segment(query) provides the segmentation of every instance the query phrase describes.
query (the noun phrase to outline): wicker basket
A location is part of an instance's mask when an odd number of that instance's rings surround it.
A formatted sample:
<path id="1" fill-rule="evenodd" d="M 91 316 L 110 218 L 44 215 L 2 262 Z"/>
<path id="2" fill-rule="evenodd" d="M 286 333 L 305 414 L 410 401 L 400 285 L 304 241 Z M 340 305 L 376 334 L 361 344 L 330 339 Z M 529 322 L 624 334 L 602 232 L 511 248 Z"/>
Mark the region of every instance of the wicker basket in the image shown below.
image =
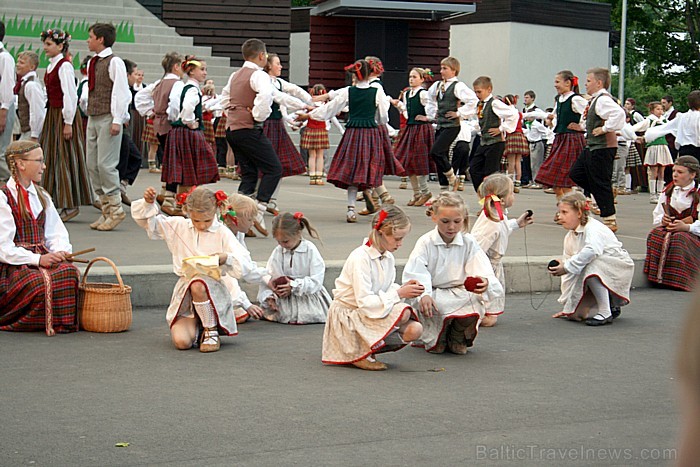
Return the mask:
<path id="1" fill-rule="evenodd" d="M 115 264 L 109 258 L 99 257 L 90 261 L 79 285 L 79 319 L 80 325 L 85 331 L 109 333 L 127 331 L 132 321 L 132 308 L 130 296 L 132 290 L 130 286 L 124 284 Z M 103 261 L 111 265 L 119 284 L 99 283 L 86 283 L 90 268 L 98 261 Z"/>

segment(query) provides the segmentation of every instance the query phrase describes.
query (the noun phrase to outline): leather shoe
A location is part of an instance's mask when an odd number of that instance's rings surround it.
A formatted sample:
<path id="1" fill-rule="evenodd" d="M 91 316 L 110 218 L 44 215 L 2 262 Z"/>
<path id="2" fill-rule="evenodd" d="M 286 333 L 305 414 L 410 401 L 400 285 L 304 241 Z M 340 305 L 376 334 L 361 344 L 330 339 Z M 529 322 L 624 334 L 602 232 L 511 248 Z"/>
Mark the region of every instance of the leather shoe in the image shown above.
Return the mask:
<path id="1" fill-rule="evenodd" d="M 607 324 L 611 324 L 613 322 L 613 318 L 612 315 L 604 319 L 588 318 L 584 321 L 587 326 L 602 326 Z"/>
<path id="2" fill-rule="evenodd" d="M 377 360 L 371 361 L 367 359 L 363 359 L 352 363 L 352 365 L 356 367 L 364 370 L 373 371 L 382 371 L 388 369 L 387 365 Z"/>
<path id="3" fill-rule="evenodd" d="M 621 308 L 619 307 L 611 307 L 612 318 L 615 319 L 617 319 L 621 314 Z"/>

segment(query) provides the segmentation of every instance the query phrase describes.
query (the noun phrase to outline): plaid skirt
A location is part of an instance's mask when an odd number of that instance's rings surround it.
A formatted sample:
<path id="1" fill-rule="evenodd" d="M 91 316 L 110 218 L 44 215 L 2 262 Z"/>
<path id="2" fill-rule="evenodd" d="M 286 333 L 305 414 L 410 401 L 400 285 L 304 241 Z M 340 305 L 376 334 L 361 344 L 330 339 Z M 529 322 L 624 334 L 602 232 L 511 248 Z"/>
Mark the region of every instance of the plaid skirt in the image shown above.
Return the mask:
<path id="1" fill-rule="evenodd" d="M 215 138 L 226 138 L 227 117 L 225 112 L 224 112 L 221 117 L 218 118 L 215 133 Z"/>
<path id="2" fill-rule="evenodd" d="M 215 134 L 212 120 L 203 120 L 204 130 L 204 136 L 206 141 L 210 144 L 215 144 Z"/>
<path id="3" fill-rule="evenodd" d="M 644 266 L 644 271 L 649 281 L 680 289 L 689 292 L 695 290 L 696 281 L 699 268 L 697 259 L 700 254 L 700 238 L 688 232 L 668 232 L 662 227 L 656 227 L 649 234 L 647 238 L 647 251 Z"/>
<path id="4" fill-rule="evenodd" d="M 636 167 L 642 165 L 642 161 L 636 144 L 632 143 L 629 148 L 629 150 L 626 161 L 626 168 Z"/>
<path id="5" fill-rule="evenodd" d="M 263 134 L 268 138 L 280 160 L 282 167 L 282 177 L 292 176 L 301 174 L 306 171 L 306 165 L 303 158 L 295 146 L 288 134 L 281 119 L 269 119 L 264 122 Z"/>
<path id="6" fill-rule="evenodd" d="M 529 156 L 529 144 L 526 138 L 522 132 L 512 132 L 514 133 L 507 134 L 505 144 L 504 156 L 513 155 Z"/>
<path id="7" fill-rule="evenodd" d="M 80 275 L 78 269 L 71 264 L 63 263 L 49 269 L 26 265 L 12 265 L 0 263 L 0 331 L 47 331 L 51 328 L 58 333 L 77 332 L 77 307 L 78 287 Z"/>
<path id="8" fill-rule="evenodd" d="M 408 125 L 400 132 L 399 137 L 394 149 L 394 153 L 396 158 L 404 168 L 407 175 L 427 175 L 435 171 L 431 169 L 431 161 L 429 154 L 435 139 L 435 132 L 430 124 L 414 124 Z"/>
<path id="9" fill-rule="evenodd" d="M 158 145 L 159 143 L 153 128 L 153 119 L 148 119 L 144 127 L 141 137 L 142 141 L 149 144 L 154 145 Z"/>
<path id="10" fill-rule="evenodd" d="M 384 175 L 397 175 L 402 176 L 406 175 L 405 169 L 399 161 L 395 157 L 391 140 L 387 128 L 385 124 L 379 124 L 378 129 L 382 139 L 385 160 Z"/>
<path id="11" fill-rule="evenodd" d="M 163 157 L 161 182 L 190 186 L 213 183 L 219 180 L 219 174 L 216 159 L 212 147 L 205 139 L 202 131 L 181 127 L 173 127 L 168 134 L 167 142 Z"/>
<path id="12" fill-rule="evenodd" d="M 380 133 L 377 128 L 355 128 L 349 127 L 345 132 L 332 159 L 327 178 L 329 182 L 341 189 L 346 189 L 350 186 L 357 186 L 360 191 L 381 185 L 384 172 L 386 159 L 384 152 L 385 144 Z"/>
<path id="13" fill-rule="evenodd" d="M 555 137 L 550 156 L 544 161 L 536 177 L 536 183 L 552 187 L 568 188 L 575 185 L 569 177 L 569 173 L 572 167 L 584 148 L 585 144 L 585 139 L 582 133 L 558 133 Z"/>
<path id="14" fill-rule="evenodd" d="M 326 149 L 330 148 L 328 132 L 326 129 L 318 128 L 306 128 L 301 138 L 300 147 L 303 149 L 311 150 L 320 149 Z"/>
<path id="15" fill-rule="evenodd" d="M 55 206 L 58 210 L 75 208 L 92 203 L 92 191 L 88 176 L 85 151 L 82 118 L 79 112 L 75 115 L 73 126 L 73 137 L 69 140 L 65 140 L 63 136 L 63 127 L 64 123 L 61 108 L 48 107 L 39 142 L 43 148 L 46 167 L 43 174 L 42 185 L 52 197 Z"/>

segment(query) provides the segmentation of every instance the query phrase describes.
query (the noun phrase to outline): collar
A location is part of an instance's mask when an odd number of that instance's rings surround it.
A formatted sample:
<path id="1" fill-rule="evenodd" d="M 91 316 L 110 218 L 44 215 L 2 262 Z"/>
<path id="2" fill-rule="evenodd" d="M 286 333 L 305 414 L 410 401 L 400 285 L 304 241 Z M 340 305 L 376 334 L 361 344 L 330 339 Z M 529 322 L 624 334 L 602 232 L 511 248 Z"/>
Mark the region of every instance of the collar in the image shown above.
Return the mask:
<path id="1" fill-rule="evenodd" d="M 251 68 L 255 70 L 263 70 L 263 68 L 254 63 L 250 61 L 245 61 L 242 67 L 247 68 Z"/>
<path id="2" fill-rule="evenodd" d="M 112 48 L 110 47 L 108 47 L 103 50 L 100 53 L 96 54 L 98 57 L 103 58 L 107 57 L 113 54 Z"/>
<path id="3" fill-rule="evenodd" d="M 569 97 L 573 95 L 574 93 L 573 91 L 569 91 L 559 96 L 559 101 L 562 102 L 566 101 Z"/>
<path id="4" fill-rule="evenodd" d="M 64 58 L 64 57 L 63 53 L 59 53 L 59 54 L 55 56 L 50 59 L 50 64 L 53 65 L 57 64 L 58 62 Z"/>
<path id="5" fill-rule="evenodd" d="M 462 233 L 458 233 L 450 244 L 447 244 L 441 237 L 437 227 L 435 227 L 433 231 L 432 238 L 434 244 L 438 246 L 443 246 L 449 248 L 452 246 L 464 246 L 464 239 Z"/>
<path id="6" fill-rule="evenodd" d="M 18 192 L 17 183 L 15 179 L 11 177 L 7 182 L 6 184 L 11 191 L 16 194 Z M 37 190 L 35 185 L 32 181 L 29 186 L 29 187 L 26 188 L 27 192 L 35 196 L 39 196 L 37 194 Z"/>
<path id="7" fill-rule="evenodd" d="M 481 102 L 485 104 L 486 103 L 490 101 L 492 98 L 493 100 L 493 94 L 489 94 L 486 99 L 482 100 Z"/>
<path id="8" fill-rule="evenodd" d="M 283 249 L 283 253 L 288 254 L 292 252 L 295 253 L 303 253 L 307 252 L 309 248 L 308 245 L 304 239 L 302 239 L 300 243 L 296 248 L 292 250 L 284 248 Z"/>
<path id="9" fill-rule="evenodd" d="M 455 76 L 451 78 L 446 80 L 442 80 L 445 84 L 450 83 L 457 81 L 458 81 L 458 77 L 456 76 Z"/>
<path id="10" fill-rule="evenodd" d="M 604 94 L 608 94 L 608 93 L 607 89 L 603 88 L 602 88 L 591 95 L 592 98 L 595 98 L 600 96 Z"/>
<path id="11" fill-rule="evenodd" d="M 580 224 L 578 225 L 576 229 L 573 230 L 574 234 L 577 236 L 585 232 L 585 226 Z"/>
<path id="12" fill-rule="evenodd" d="M 219 230 L 223 224 L 215 217 L 213 222 L 211 226 L 207 229 L 207 232 L 215 232 Z M 192 222 L 188 222 L 188 226 L 191 230 L 196 231 L 196 230 Z"/>
<path id="13" fill-rule="evenodd" d="M 173 73 L 167 73 L 162 79 L 162 80 L 166 80 L 166 79 L 170 80 L 171 79 L 180 81 L 181 79 L 182 78 Z"/>
<path id="14" fill-rule="evenodd" d="M 358 81 L 354 86 L 361 89 L 366 89 L 370 87 L 371 87 L 371 83 L 369 81 L 365 80 L 363 81 Z"/>
<path id="15" fill-rule="evenodd" d="M 0 41 L 0 50 L 3 50 L 4 49 L 4 45 L 2 41 Z"/>
<path id="16" fill-rule="evenodd" d="M 681 192 L 686 192 L 691 190 L 695 187 L 695 183 L 696 182 L 692 181 L 687 185 L 683 187 L 675 186 L 674 187 L 674 191 Z"/>
<path id="17" fill-rule="evenodd" d="M 28 80 L 30 78 L 35 77 L 37 76 L 35 71 L 30 71 L 22 77 L 21 81 L 24 82 Z"/>
<path id="18" fill-rule="evenodd" d="M 196 80 L 188 77 L 187 82 L 186 80 L 185 85 L 194 85 L 198 90 L 200 86 L 200 83 Z"/>
<path id="19" fill-rule="evenodd" d="M 381 253 L 379 251 L 375 246 L 368 246 L 365 244 L 363 244 L 364 248 L 366 248 L 367 254 L 369 255 L 370 259 L 374 260 L 378 259 L 380 260 L 384 259 L 387 255 L 387 252 Z M 366 243 L 367 239 L 365 239 Z"/>
<path id="20" fill-rule="evenodd" d="M 529 106 L 525 106 L 524 108 L 526 112 L 528 112 L 532 110 L 537 109 L 537 105 L 536 107 L 535 103 L 533 103 Z"/>

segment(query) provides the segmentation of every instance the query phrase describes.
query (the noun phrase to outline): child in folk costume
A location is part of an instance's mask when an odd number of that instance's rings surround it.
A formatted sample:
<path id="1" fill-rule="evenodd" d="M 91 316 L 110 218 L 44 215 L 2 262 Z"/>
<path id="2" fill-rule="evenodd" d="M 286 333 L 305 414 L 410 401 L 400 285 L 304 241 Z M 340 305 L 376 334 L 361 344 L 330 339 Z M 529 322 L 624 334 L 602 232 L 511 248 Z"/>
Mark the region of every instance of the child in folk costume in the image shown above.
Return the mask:
<path id="1" fill-rule="evenodd" d="M 92 194 L 86 164 L 82 118 L 77 112 L 77 90 L 73 65 L 69 59 L 65 57 L 71 37 L 68 33 L 58 29 L 50 29 L 41 33 L 44 51 L 50 60 L 44 79 L 48 101 L 46 116 L 39 141 L 46 154 L 46 170 L 42 184 L 49 193 L 63 220 L 68 221 L 79 214 L 79 206 L 92 204 Z"/>
<path id="2" fill-rule="evenodd" d="M 522 172 L 522 158 L 529 156 L 529 143 L 523 132 L 523 114 L 517 111 L 517 102 L 518 96 L 507 94 L 503 99 L 506 104 L 511 106 L 516 110 L 518 117 L 517 124 L 514 130 L 506 134 L 505 147 L 503 154 L 507 160 L 507 171 L 508 175 L 514 182 L 514 192 L 517 193 L 520 191 Z"/>
<path id="3" fill-rule="evenodd" d="M 324 185 L 323 177 L 324 169 L 324 151 L 330 147 L 327 126 L 329 122 L 316 120 L 310 118 L 306 123 L 306 128 L 301 138 L 300 147 L 308 151 L 308 171 L 310 179 L 309 185 Z M 310 93 L 312 97 L 324 95 L 328 92 L 323 84 L 316 84 L 311 88 Z M 323 105 L 316 102 L 317 106 Z"/>
<path id="4" fill-rule="evenodd" d="M 549 266 L 548 271 L 555 276 L 561 276 L 561 295 L 558 301 L 564 305 L 564 311 L 554 314 L 554 318 L 565 317 L 571 320 L 584 321 L 587 326 L 598 326 L 608 324 L 620 314 L 620 307 L 629 304 L 629 295 L 634 269 L 634 263 L 612 231 L 599 221 L 589 217 L 590 207 L 584 195 L 577 192 L 571 192 L 562 197 L 558 204 L 560 224 L 569 231 L 564 240 L 564 249 L 563 256 L 556 266 Z"/>
<path id="5" fill-rule="evenodd" d="M 205 140 L 202 103 L 202 98 L 199 86 L 206 78 L 206 62 L 189 55 L 182 64 L 182 70 L 189 78 L 182 89 L 179 101 L 178 117 L 172 124 L 172 128 L 168 134 L 164 154 L 162 180 L 168 185 L 177 185 L 177 193 L 187 193 L 193 186 L 215 182 L 219 180 L 218 168 L 212 146 Z"/>
<path id="6" fill-rule="evenodd" d="M 673 165 L 671 154 L 664 136 L 659 137 L 647 143 L 644 160 L 644 164 L 647 169 L 650 197 L 650 202 L 655 205 L 658 201 L 661 193 L 665 187 L 664 174 L 665 167 Z M 632 127 L 632 131 L 637 132 L 644 132 L 651 128 L 668 123 L 663 117 L 663 108 L 660 102 L 650 102 L 649 107 L 650 113 L 648 117 Z"/>
<path id="7" fill-rule="evenodd" d="M 46 95 L 44 90 L 37 78 L 36 72 L 39 62 L 39 57 L 34 51 L 25 51 L 18 54 L 16 67 L 19 87 L 17 94 L 18 98 L 17 114 L 19 119 L 21 133 L 20 140 L 30 140 L 38 142 L 43 126 L 46 110 Z"/>
<path id="8" fill-rule="evenodd" d="M 76 267 L 66 261 L 72 250 L 68 234 L 48 193 L 38 185 L 45 169 L 43 152 L 39 144 L 32 141 L 18 141 L 10 144 L 6 150 L 6 159 L 12 178 L 0 190 L 0 330 L 11 331 L 27 331 L 44 330 L 49 335 L 77 331 L 77 306 L 79 273 Z"/>
<path id="9" fill-rule="evenodd" d="M 550 153 L 544 161 L 535 177 L 536 183 L 553 188 L 555 194 L 558 199 L 571 190 L 574 184 L 569 175 L 571 168 L 583 150 L 585 143 L 583 129 L 580 125 L 581 118 L 588 104 L 586 100 L 579 94 L 579 80 L 570 70 L 563 70 L 555 75 L 554 86 L 558 95 L 555 101 L 555 109 L 553 113 L 547 113 L 532 112 L 528 114 L 534 118 L 546 118 L 547 124 L 554 126 L 554 140 L 551 146 Z M 558 217 L 558 212 L 555 216 L 555 222 Z"/>
<path id="10" fill-rule="evenodd" d="M 416 67 L 409 72 L 409 90 L 404 92 L 401 100 L 392 101 L 406 119 L 406 127 L 400 134 L 395 149 L 395 156 L 403 166 L 410 179 L 414 195 L 407 205 L 412 206 L 422 206 L 433 196 L 428 187 L 428 176 L 431 172 L 431 166 L 430 151 L 434 143 L 435 133 L 427 116 L 425 109 L 429 102 L 428 92 L 424 87 L 425 81 L 431 76 L 425 69 Z"/>
<path id="11" fill-rule="evenodd" d="M 174 273 L 180 277 L 176 284 L 166 318 L 170 328 L 173 343 L 178 349 L 185 350 L 197 345 L 199 330 L 203 328 L 199 348 L 201 352 L 213 352 L 219 350 L 220 344 L 219 333 L 230 336 L 238 334 L 232 298 L 238 296 L 240 289 L 237 279 L 249 273 L 250 255 L 235 238 L 232 232 L 218 221 L 217 214 L 217 205 L 220 201 L 211 190 L 200 187 L 185 196 L 184 204 L 189 220 L 178 216 L 169 217 L 161 214 L 155 202 L 156 193 L 153 188 L 147 188 L 142 199 L 132 203 L 132 216 L 137 223 L 147 231 L 150 239 L 164 239 L 173 257 Z M 194 256 L 213 256 L 220 267 L 214 271 L 188 267 L 185 259 Z"/>
<path id="12" fill-rule="evenodd" d="M 355 207 L 357 192 L 380 186 L 386 170 L 395 170 L 386 167 L 387 159 L 385 141 L 378 127 L 375 113 L 386 116 L 390 103 L 387 99 L 382 88 L 370 86 L 368 79 L 370 71 L 369 64 L 364 60 L 359 60 L 345 68 L 356 76 L 357 81 L 355 85 L 337 90 L 334 97 L 325 105 L 312 110 L 309 114 L 302 114 L 297 117 L 301 121 L 310 118 L 327 121 L 348 105 L 349 109 L 348 119 L 345 132 L 339 144 L 330 166 L 327 178 L 329 182 L 339 188 L 347 190 L 347 207 L 346 219 L 350 224 L 357 221 Z M 391 159 L 395 161 L 391 152 Z"/>
<path id="13" fill-rule="evenodd" d="M 300 324 L 325 323 L 331 298 L 324 286 L 325 264 L 316 246 L 308 240 L 302 238 L 302 232 L 305 228 L 311 237 L 318 239 L 318 233 L 311 225 L 307 218 L 301 212 L 280 214 L 273 219 L 272 234 L 279 244 L 272 253 L 267 262 L 267 269 L 270 279 L 267 284 L 260 284 L 258 299 L 265 311 L 265 319 L 281 323 Z"/>
<path id="14" fill-rule="evenodd" d="M 653 212 L 653 228 L 647 238 L 647 249 L 644 267 L 644 271 L 650 281 L 686 291 L 694 290 L 699 269 L 698 260 L 700 253 L 700 224 L 698 213 L 700 206 L 700 196 L 698 180 L 700 173 L 700 165 L 696 159 L 691 156 L 678 156 L 673 168 L 673 182 L 662 191 L 656 207 Z"/>
<path id="15" fill-rule="evenodd" d="M 512 179 L 502 174 L 493 174 L 483 181 L 479 189 L 480 204 L 484 207 L 479 215 L 471 233 L 490 260 L 495 274 L 505 291 L 505 280 L 502 259 L 507 250 L 509 237 L 515 230 L 525 227 L 533 222 L 532 217 L 526 212 L 516 219 L 508 219 L 506 210 L 514 204 L 514 188 Z M 505 296 L 486 303 L 486 315 L 483 319 L 481 325 L 487 327 L 496 325 L 498 315 L 502 314 L 505 308 Z"/>
<path id="16" fill-rule="evenodd" d="M 650 142 L 663 135 L 674 136 L 675 140 L 674 144 L 678 150 L 678 155 L 690 155 L 700 161 L 700 90 L 695 90 L 688 93 L 687 100 L 689 110 L 684 113 L 679 113 L 671 120 L 666 124 L 651 128 L 644 134 L 646 142 Z"/>
<path id="17" fill-rule="evenodd" d="M 204 126 L 204 132 L 205 140 L 211 145 L 215 155 L 217 150 L 214 127 L 213 123 L 215 110 L 220 109 L 220 100 L 216 97 L 214 85 L 209 84 L 202 87 L 202 104 L 203 108 L 202 113 L 202 118 Z"/>
<path id="18" fill-rule="evenodd" d="M 415 280 L 424 286 L 424 290 L 414 306 L 421 311 L 419 316 L 423 327 L 423 334 L 416 344 L 433 353 L 443 353 L 446 349 L 455 354 L 464 355 L 473 344 L 478 332 L 478 323 L 487 311 L 484 304 L 504 296 L 503 287 L 496 277 L 487 257 L 473 236 L 468 233 L 468 212 L 464 202 L 457 193 L 443 192 L 433 201 L 430 211 L 437 228 L 419 238 L 402 273 L 404 282 Z"/>
<path id="19" fill-rule="evenodd" d="M 387 366 L 374 358 L 374 354 L 398 350 L 421 336 L 422 328 L 413 311 L 403 300 L 417 298 L 423 293 L 424 287 L 414 279 L 400 286 L 394 283 L 396 273 L 393 252 L 397 250 L 410 230 L 410 220 L 398 207 L 388 205 L 375 215 L 372 222 L 372 230 L 366 243 L 353 251 L 346 261 L 340 275 L 335 281 L 334 298 L 330 306 L 324 331 L 322 361 L 328 364 L 351 364 L 364 370 L 385 370 Z"/>

